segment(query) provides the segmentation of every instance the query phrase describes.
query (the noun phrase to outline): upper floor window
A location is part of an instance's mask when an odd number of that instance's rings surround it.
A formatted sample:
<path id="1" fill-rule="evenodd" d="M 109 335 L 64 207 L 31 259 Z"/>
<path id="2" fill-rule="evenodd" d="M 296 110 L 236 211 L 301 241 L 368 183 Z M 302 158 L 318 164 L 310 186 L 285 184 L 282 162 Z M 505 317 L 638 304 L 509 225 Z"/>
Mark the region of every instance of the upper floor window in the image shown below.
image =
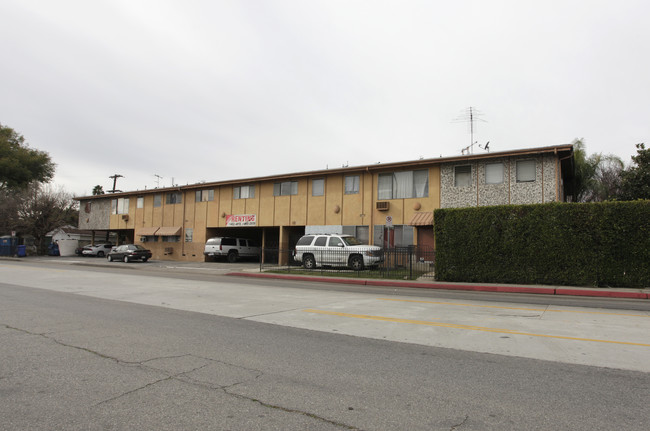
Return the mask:
<path id="1" fill-rule="evenodd" d="M 214 199 L 214 191 L 215 190 L 212 189 L 208 190 L 199 190 L 195 192 L 195 201 L 198 202 L 213 201 Z"/>
<path id="2" fill-rule="evenodd" d="M 360 176 L 358 175 L 354 175 L 352 176 L 346 176 L 345 179 L 345 194 L 355 194 L 359 193 L 360 187 Z"/>
<path id="3" fill-rule="evenodd" d="M 454 187 L 467 187 L 471 186 L 472 174 L 472 169 L 471 165 L 466 165 L 462 166 L 458 166 L 454 167 Z"/>
<path id="4" fill-rule="evenodd" d="M 428 170 L 419 170 L 417 171 L 408 171 L 383 174 L 379 174 L 378 181 L 378 199 L 394 199 L 403 198 L 428 197 Z"/>
<path id="5" fill-rule="evenodd" d="M 485 166 L 485 184 L 502 184 L 504 181 L 504 166 L 502 162 L 496 163 L 487 163 Z"/>
<path id="6" fill-rule="evenodd" d="M 160 207 L 161 205 L 162 199 L 162 195 L 160 194 L 155 194 L 154 197 L 154 201 L 153 206 L 156 207 Z"/>
<path id="7" fill-rule="evenodd" d="M 233 188 L 233 198 L 236 199 L 241 199 L 254 198 L 255 196 L 255 186 L 253 185 L 250 185 L 246 186 L 237 186 Z"/>
<path id="8" fill-rule="evenodd" d="M 298 191 L 298 181 L 285 181 L 287 182 L 275 183 L 274 186 L 274 196 L 297 195 Z"/>
<path id="9" fill-rule="evenodd" d="M 522 160 L 516 162 L 516 182 L 534 182 L 536 178 L 536 164 L 535 160 Z"/>
<path id="10" fill-rule="evenodd" d="M 111 202 L 111 213 L 114 214 L 128 214 L 129 208 L 129 198 L 120 198 L 116 199 L 112 199 Z"/>
<path id="11" fill-rule="evenodd" d="M 320 179 L 313 179 L 312 182 L 312 196 L 323 196 L 324 194 L 324 179 L 322 178 Z"/>
<path id="12" fill-rule="evenodd" d="M 138 196 L 137 199 L 136 204 L 136 208 L 140 209 L 144 207 L 144 197 L 142 196 Z"/>
<path id="13" fill-rule="evenodd" d="M 166 204 L 177 204 L 182 203 L 182 193 L 180 192 L 174 192 L 170 193 L 166 193 Z"/>

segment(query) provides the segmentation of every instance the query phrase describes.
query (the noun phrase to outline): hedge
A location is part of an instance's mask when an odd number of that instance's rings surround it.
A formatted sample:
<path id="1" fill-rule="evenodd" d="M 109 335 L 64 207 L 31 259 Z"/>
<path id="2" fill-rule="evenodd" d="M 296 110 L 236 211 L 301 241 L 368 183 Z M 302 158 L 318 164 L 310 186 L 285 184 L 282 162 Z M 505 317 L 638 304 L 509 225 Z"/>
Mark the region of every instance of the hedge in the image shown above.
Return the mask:
<path id="1" fill-rule="evenodd" d="M 439 209 L 434 212 L 434 224 L 436 243 L 435 279 L 443 281 L 591 286 L 634 287 L 650 287 L 650 201 L 629 202 L 579 203 L 559 203 L 447 209 Z"/>

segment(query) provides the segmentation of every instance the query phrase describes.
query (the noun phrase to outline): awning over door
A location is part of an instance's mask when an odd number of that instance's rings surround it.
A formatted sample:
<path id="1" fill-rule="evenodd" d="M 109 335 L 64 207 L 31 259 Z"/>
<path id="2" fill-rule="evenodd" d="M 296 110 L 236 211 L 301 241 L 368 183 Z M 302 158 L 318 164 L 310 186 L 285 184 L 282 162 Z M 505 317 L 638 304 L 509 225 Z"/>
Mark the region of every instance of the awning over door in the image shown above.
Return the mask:
<path id="1" fill-rule="evenodd" d="M 433 226 L 433 212 L 416 212 L 412 217 L 408 224 L 412 226 Z"/>
<path id="2" fill-rule="evenodd" d="M 157 227 L 144 227 L 137 230 L 137 236 L 151 236 L 156 235 L 156 232 L 161 228 Z"/>
<path id="3" fill-rule="evenodd" d="M 158 236 L 179 236 L 181 233 L 182 229 L 181 225 L 177 227 L 160 227 L 156 233 L 155 235 Z"/>

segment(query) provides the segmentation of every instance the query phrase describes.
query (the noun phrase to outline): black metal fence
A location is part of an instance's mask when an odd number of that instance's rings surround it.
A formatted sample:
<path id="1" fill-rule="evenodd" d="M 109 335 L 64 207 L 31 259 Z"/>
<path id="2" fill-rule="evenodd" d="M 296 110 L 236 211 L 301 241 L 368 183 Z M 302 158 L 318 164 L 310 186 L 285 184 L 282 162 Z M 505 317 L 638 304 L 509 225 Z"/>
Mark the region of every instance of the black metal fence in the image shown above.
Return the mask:
<path id="1" fill-rule="evenodd" d="M 335 248 L 326 248 L 305 252 L 296 256 L 294 249 L 263 249 L 260 270 L 263 271 L 284 272 L 296 274 L 326 275 L 361 278 L 381 278 L 414 280 L 420 278 L 434 278 L 435 251 L 430 247 L 409 246 L 384 249 L 378 251 L 355 253 L 347 250 Z"/>

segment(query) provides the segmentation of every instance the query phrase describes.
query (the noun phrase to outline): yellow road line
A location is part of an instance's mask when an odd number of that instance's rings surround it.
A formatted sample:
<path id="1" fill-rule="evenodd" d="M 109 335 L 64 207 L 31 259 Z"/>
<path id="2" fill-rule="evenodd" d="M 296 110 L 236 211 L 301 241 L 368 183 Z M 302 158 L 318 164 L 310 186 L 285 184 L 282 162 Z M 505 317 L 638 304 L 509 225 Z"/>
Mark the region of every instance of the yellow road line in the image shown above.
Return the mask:
<path id="1" fill-rule="evenodd" d="M 637 346 L 650 347 L 650 344 L 639 343 L 620 341 L 583 338 L 553 335 L 529 333 L 506 329 L 498 328 L 492 328 L 468 325 L 428 321 L 405 319 L 380 316 L 364 315 L 345 313 L 311 309 L 304 309 L 303 312 L 362 319 L 383 321 L 397 323 L 404 323 L 420 325 L 459 329 L 518 335 L 579 341 L 584 341 Z"/>
<path id="2" fill-rule="evenodd" d="M 553 310 L 518 307 L 511 307 L 488 305 L 483 305 L 459 303 L 441 302 L 421 300 L 395 299 L 396 298 L 376 298 L 385 301 L 407 302 L 416 303 L 423 303 L 443 305 L 462 306 L 467 307 L 488 308 L 514 310 L 534 311 L 545 312 L 568 313 L 590 314 L 623 316 L 634 317 L 650 317 L 650 315 L 629 314 L 621 313 L 599 312 L 572 310 Z"/>

